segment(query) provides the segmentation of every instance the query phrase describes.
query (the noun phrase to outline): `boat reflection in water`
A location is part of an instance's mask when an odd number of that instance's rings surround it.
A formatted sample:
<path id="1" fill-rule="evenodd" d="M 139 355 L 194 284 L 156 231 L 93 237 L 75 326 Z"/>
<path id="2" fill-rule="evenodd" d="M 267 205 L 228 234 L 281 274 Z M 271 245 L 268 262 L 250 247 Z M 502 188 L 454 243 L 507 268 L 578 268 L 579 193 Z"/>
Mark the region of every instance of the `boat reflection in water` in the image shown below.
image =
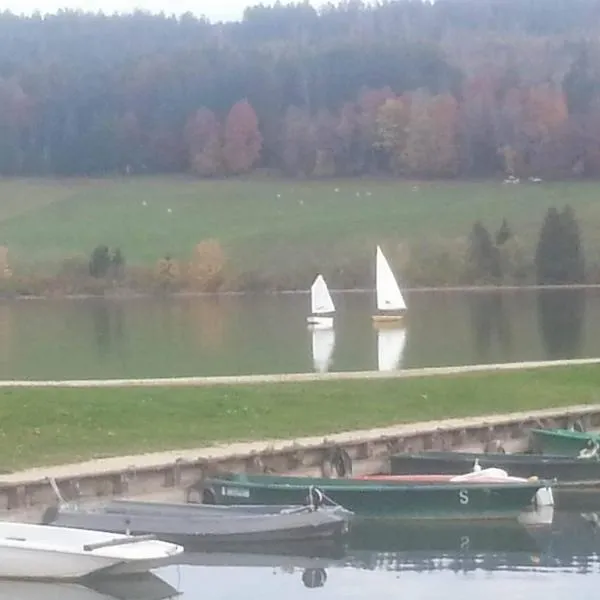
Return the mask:
<path id="1" fill-rule="evenodd" d="M 175 598 L 179 595 L 179 591 L 157 576 L 151 573 L 144 573 L 136 575 L 109 578 L 105 577 L 99 577 L 80 583 L 46 583 L 30 581 L 0 581 L 0 600 L 164 600 Z"/>
<path id="2" fill-rule="evenodd" d="M 553 507 L 546 507 L 537 520 L 528 517 L 533 526 L 514 520 L 467 521 L 463 520 L 411 520 L 392 518 L 355 519 L 344 543 L 315 546 L 309 543 L 286 547 L 281 544 L 277 547 L 260 545 L 247 546 L 239 551 L 196 552 L 189 548 L 177 561 L 181 564 L 209 567 L 258 567 L 276 569 L 279 573 L 297 576 L 305 587 L 313 588 L 326 586 L 328 569 L 351 568 L 363 570 L 412 571 L 451 570 L 456 571 L 512 569 L 536 566 L 541 562 L 543 551 L 534 532 L 540 532 L 543 541 L 543 532 L 551 529 Z"/>

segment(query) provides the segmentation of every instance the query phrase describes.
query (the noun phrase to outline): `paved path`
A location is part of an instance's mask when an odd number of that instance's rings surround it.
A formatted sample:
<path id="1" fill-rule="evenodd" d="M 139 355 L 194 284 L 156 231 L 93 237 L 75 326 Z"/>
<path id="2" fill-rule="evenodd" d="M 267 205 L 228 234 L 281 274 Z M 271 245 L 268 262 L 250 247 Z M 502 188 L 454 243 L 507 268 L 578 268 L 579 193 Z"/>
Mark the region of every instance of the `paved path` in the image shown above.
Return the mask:
<path id="1" fill-rule="evenodd" d="M 0 381 L 0 388 L 22 387 L 35 388 L 63 387 L 76 388 L 115 387 L 202 386 L 296 382 L 373 379 L 390 379 L 429 376 L 435 376 L 479 372 L 513 371 L 517 370 L 547 368 L 562 366 L 591 365 L 600 364 L 600 358 L 588 358 L 584 359 L 488 364 L 410 369 L 386 372 L 372 371 L 317 373 L 303 373 L 256 375 L 188 377 L 130 379 L 82 380 L 10 380 Z"/>

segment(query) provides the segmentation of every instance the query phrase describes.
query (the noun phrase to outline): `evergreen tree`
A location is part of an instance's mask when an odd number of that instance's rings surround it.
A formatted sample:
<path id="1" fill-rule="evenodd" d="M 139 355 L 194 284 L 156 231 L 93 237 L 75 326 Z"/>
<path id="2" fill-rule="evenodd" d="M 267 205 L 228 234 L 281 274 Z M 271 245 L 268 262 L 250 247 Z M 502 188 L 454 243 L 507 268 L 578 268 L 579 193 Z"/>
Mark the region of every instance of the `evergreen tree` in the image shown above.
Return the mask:
<path id="1" fill-rule="evenodd" d="M 499 282 L 502 277 L 502 270 L 498 250 L 494 244 L 488 231 L 479 220 L 473 226 L 469 239 L 469 246 L 467 258 L 468 270 L 471 278 L 473 282 Z"/>
<path id="2" fill-rule="evenodd" d="M 509 226 L 506 218 L 504 218 L 500 227 L 496 235 L 496 246 L 501 246 L 506 243 L 509 239 L 513 237 L 512 231 Z"/>
<path id="3" fill-rule="evenodd" d="M 579 227 L 573 210 L 570 206 L 566 206 L 561 213 L 554 206 L 548 209 L 541 229 L 535 257 L 538 285 L 550 285 L 583 283 L 585 279 L 585 267 L 584 258 Z"/>

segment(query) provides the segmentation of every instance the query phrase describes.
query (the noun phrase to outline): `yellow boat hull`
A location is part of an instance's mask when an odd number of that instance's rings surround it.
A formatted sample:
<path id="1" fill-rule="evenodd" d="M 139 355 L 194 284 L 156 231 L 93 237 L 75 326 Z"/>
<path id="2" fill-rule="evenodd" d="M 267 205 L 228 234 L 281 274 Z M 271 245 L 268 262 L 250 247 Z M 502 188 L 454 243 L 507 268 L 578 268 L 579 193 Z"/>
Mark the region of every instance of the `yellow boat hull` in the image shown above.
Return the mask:
<path id="1" fill-rule="evenodd" d="M 388 315 L 383 315 L 379 314 L 377 315 L 373 315 L 372 319 L 374 326 L 392 326 L 397 325 L 403 322 L 404 318 L 404 314 Z"/>

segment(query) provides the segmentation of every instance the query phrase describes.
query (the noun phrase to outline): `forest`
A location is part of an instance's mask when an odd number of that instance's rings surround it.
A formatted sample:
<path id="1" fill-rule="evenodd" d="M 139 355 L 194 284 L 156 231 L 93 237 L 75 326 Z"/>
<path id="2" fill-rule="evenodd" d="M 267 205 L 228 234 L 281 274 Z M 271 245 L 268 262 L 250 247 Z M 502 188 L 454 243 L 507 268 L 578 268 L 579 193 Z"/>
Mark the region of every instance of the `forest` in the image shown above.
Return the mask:
<path id="1" fill-rule="evenodd" d="M 0 15 L 0 174 L 24 176 L 97 176 L 117 174 L 180 173 L 217 178 L 263 170 L 304 178 L 380 175 L 420 178 L 528 177 L 558 178 L 597 177 L 600 173 L 600 0 L 453 0 L 407 0 L 367 5 L 354 0 L 316 10 L 306 3 L 249 7 L 240 22 L 214 23 L 187 14 L 177 18 L 140 12 L 123 16 L 62 12 L 55 15 L 24 17 L 6 13 Z"/>

